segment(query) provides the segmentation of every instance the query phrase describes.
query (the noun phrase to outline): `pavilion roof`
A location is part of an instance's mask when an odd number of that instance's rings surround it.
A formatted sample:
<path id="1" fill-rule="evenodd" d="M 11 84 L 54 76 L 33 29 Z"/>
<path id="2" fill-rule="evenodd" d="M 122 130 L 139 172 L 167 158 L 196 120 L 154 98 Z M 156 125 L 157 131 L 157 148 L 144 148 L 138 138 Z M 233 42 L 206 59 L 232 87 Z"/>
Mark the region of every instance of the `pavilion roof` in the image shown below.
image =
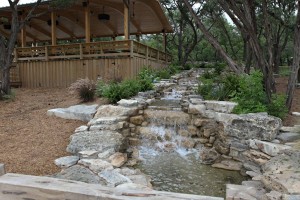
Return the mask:
<path id="1" fill-rule="evenodd" d="M 124 35 L 124 5 L 123 0 L 89 0 L 90 11 L 91 15 L 91 38 L 104 37 L 115 37 Z M 130 35 L 153 34 L 165 32 L 167 33 L 173 32 L 172 28 L 158 0 L 130 0 Z M 85 11 L 84 2 L 88 0 L 79 0 L 74 5 L 68 8 L 59 10 L 56 11 L 57 17 L 57 29 L 56 33 L 57 39 L 68 39 L 85 38 Z M 51 16 L 49 12 L 37 18 L 33 18 L 26 26 L 26 41 L 51 41 Z M 9 28 L 4 24 L 10 21 L 11 16 L 11 12 L 9 7 L 0 8 L 0 33 L 8 36 L 10 32 Z M 49 6 L 49 0 L 41 4 L 34 12 L 39 13 L 48 10 Z M 29 11 L 33 4 L 33 3 L 20 5 L 18 9 L 23 12 Z M 98 16 L 102 14 L 109 15 L 109 20 L 100 20 Z"/>

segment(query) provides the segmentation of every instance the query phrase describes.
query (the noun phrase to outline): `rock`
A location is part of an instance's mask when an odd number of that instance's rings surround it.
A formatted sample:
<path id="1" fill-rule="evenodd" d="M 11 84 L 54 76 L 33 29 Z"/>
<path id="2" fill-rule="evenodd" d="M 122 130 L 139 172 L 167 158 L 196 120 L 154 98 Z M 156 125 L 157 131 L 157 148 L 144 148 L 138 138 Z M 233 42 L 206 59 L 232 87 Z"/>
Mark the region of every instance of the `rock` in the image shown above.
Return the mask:
<path id="1" fill-rule="evenodd" d="M 202 104 L 199 105 L 189 104 L 188 111 L 189 114 L 203 114 L 206 110 L 206 106 Z"/>
<path id="2" fill-rule="evenodd" d="M 279 174 L 285 171 L 288 171 L 300 169 L 300 152 L 286 152 L 286 153 L 279 155 L 270 159 L 270 161 L 263 165 L 262 168 L 263 171 L 265 175 L 268 174 Z"/>
<path id="3" fill-rule="evenodd" d="M 296 116 L 300 116 L 300 112 L 292 112 L 292 115 Z"/>
<path id="4" fill-rule="evenodd" d="M 291 149 L 291 147 L 286 145 L 270 143 L 271 142 L 267 142 L 254 139 L 255 140 L 249 140 L 251 148 L 260 150 L 265 153 L 271 156 L 275 156 L 279 154 L 282 151 L 289 149 Z"/>
<path id="5" fill-rule="evenodd" d="M 238 105 L 238 104 L 234 102 L 222 101 L 204 101 L 204 103 L 206 107 L 207 110 L 212 110 L 218 112 L 227 113 L 231 113 L 233 111 L 234 107 Z"/>
<path id="6" fill-rule="evenodd" d="M 214 142 L 214 146 L 217 152 L 219 152 L 219 153 L 224 155 L 228 155 L 228 154 L 230 150 L 230 145 L 225 143 L 226 142 L 220 142 L 222 141 L 218 139 Z"/>
<path id="7" fill-rule="evenodd" d="M 203 148 L 200 153 L 200 158 L 202 162 L 202 163 L 207 164 L 213 164 L 220 156 L 220 154 L 213 148 Z"/>
<path id="8" fill-rule="evenodd" d="M 98 173 L 104 170 L 112 170 L 113 168 L 112 164 L 109 163 L 109 162 L 99 159 L 83 159 L 78 162 L 78 163 L 83 165 L 87 167 L 95 173 Z"/>
<path id="9" fill-rule="evenodd" d="M 206 138 L 201 138 L 197 139 L 199 141 L 199 143 L 204 144 L 209 142 L 210 141 Z"/>
<path id="10" fill-rule="evenodd" d="M 125 122 L 123 121 L 119 122 L 114 123 L 116 124 L 102 124 L 94 125 L 90 126 L 90 129 L 88 130 L 92 131 L 105 130 L 117 131 L 123 129 Z M 100 120 L 98 119 L 99 120 L 95 123 L 99 123 Z"/>
<path id="11" fill-rule="evenodd" d="M 80 132 L 88 131 L 88 126 L 81 126 L 75 129 L 75 133 Z"/>
<path id="12" fill-rule="evenodd" d="M 286 132 L 282 132 L 284 133 L 280 133 L 277 137 L 277 139 L 278 139 L 284 143 L 288 142 L 292 142 L 296 140 L 300 140 L 300 133 Z"/>
<path id="13" fill-rule="evenodd" d="M 293 195 L 283 194 L 282 196 L 282 200 L 299 200 L 300 199 L 300 195 L 296 194 L 297 195 Z"/>
<path id="14" fill-rule="evenodd" d="M 281 120 L 278 118 L 271 116 L 267 116 L 259 114 L 245 114 L 241 115 L 238 115 L 227 124 L 225 125 L 224 130 L 225 134 L 231 137 L 237 138 L 239 140 L 257 139 L 259 140 L 270 141 L 274 140 L 278 133 L 281 126 Z"/>
<path id="15" fill-rule="evenodd" d="M 59 108 L 48 110 L 47 113 L 48 116 L 54 116 L 66 119 L 72 119 L 79 120 L 87 122 L 91 120 L 96 112 L 98 105 L 76 105 L 68 108 Z"/>
<path id="16" fill-rule="evenodd" d="M 178 134 L 183 137 L 189 137 L 190 134 L 189 131 L 183 129 L 179 129 L 181 130 L 178 130 Z M 170 139 L 171 139 L 171 138 L 170 137 Z"/>
<path id="17" fill-rule="evenodd" d="M 106 181 L 108 186 L 116 187 L 117 186 L 121 184 L 128 183 L 132 183 L 132 181 L 128 178 L 126 176 L 122 175 L 114 170 L 105 170 L 98 174 L 98 175 Z"/>
<path id="18" fill-rule="evenodd" d="M 71 180 L 84 182 L 86 183 L 97 184 L 101 183 L 100 180 L 100 178 L 93 173 L 93 172 L 83 166 L 75 165 L 68 168 L 64 169 L 52 177 L 57 178 Z"/>
<path id="19" fill-rule="evenodd" d="M 124 116 L 118 116 L 116 117 L 112 116 L 114 117 L 109 117 L 95 118 L 89 121 L 88 126 L 96 126 L 96 125 L 98 126 L 103 125 L 101 126 L 106 125 L 114 125 L 120 122 L 122 122 L 126 121 L 128 117 Z"/>
<path id="20" fill-rule="evenodd" d="M 54 161 L 57 166 L 63 168 L 67 168 L 74 165 L 78 162 L 79 158 L 78 156 L 65 156 L 67 157 L 62 157 L 57 159 Z"/>
<path id="21" fill-rule="evenodd" d="M 261 173 L 259 173 L 252 171 L 246 171 L 246 174 L 251 177 L 256 177 L 261 176 Z"/>
<path id="22" fill-rule="evenodd" d="M 145 110 L 144 112 L 144 116 L 146 120 L 151 120 L 157 124 L 158 125 L 172 125 L 176 124 L 178 126 L 182 125 L 186 125 L 190 123 L 190 115 L 181 111 L 171 111 L 153 110 Z"/>
<path id="23" fill-rule="evenodd" d="M 285 132 L 287 132 L 300 133 L 300 126 L 298 125 L 294 125 L 296 126 L 290 127 L 282 126 L 280 129 L 280 131 Z"/>
<path id="24" fill-rule="evenodd" d="M 246 200 L 256 200 L 260 198 L 264 193 L 264 192 L 262 189 L 261 191 L 253 187 L 246 186 L 240 185 L 227 184 L 226 187 L 226 200 L 233 200 L 237 199 Z"/>
<path id="25" fill-rule="evenodd" d="M 109 157 L 109 161 L 110 160 L 112 165 L 115 167 L 120 167 L 126 163 L 127 161 L 127 154 L 122 153 L 118 152 L 114 154 Z"/>
<path id="26" fill-rule="evenodd" d="M 213 144 L 215 142 L 216 138 L 217 137 L 211 136 L 210 135 L 209 142 L 211 144 Z"/>
<path id="27" fill-rule="evenodd" d="M 237 161 L 229 160 L 224 160 L 222 161 L 220 162 L 222 163 L 216 163 L 211 166 L 213 167 L 223 169 L 235 171 L 240 171 L 242 167 L 242 163 Z"/>
<path id="28" fill-rule="evenodd" d="M 109 149 L 103 152 L 98 154 L 98 158 L 101 159 L 107 159 L 116 152 L 114 149 Z"/>
<path id="29" fill-rule="evenodd" d="M 248 150 L 242 153 L 242 155 L 243 155 L 249 159 L 251 161 L 259 165 L 262 165 L 268 162 L 271 158 L 270 156 L 264 153 L 254 150 Z"/>
<path id="30" fill-rule="evenodd" d="M 148 176 L 144 175 L 129 175 L 128 177 L 132 182 L 136 184 L 145 186 L 149 188 L 152 188 L 151 180 Z"/>
<path id="31" fill-rule="evenodd" d="M 82 151 L 78 152 L 79 157 L 85 159 L 83 158 L 93 159 L 97 158 L 97 156 L 98 152 L 96 151 Z"/>
<path id="32" fill-rule="evenodd" d="M 199 118 L 195 118 L 197 119 L 194 119 L 192 123 L 197 127 L 200 127 L 205 125 L 211 120 Z"/>
<path id="33" fill-rule="evenodd" d="M 97 109 L 97 113 L 96 113 L 94 118 L 96 119 L 98 118 L 109 117 L 126 116 L 132 116 L 138 113 L 138 108 L 136 107 L 126 107 L 120 106 L 106 105 L 102 105 Z"/>
<path id="34" fill-rule="evenodd" d="M 137 100 L 133 100 L 122 99 L 116 103 L 120 106 L 127 107 L 134 107 L 138 106 L 138 101 Z"/>
<path id="35" fill-rule="evenodd" d="M 262 200 L 282 200 L 282 193 L 275 191 L 271 191 L 270 193 L 266 193 L 262 198 Z"/>
<path id="36" fill-rule="evenodd" d="M 111 131 L 85 131 L 87 132 L 82 132 L 76 133 L 71 136 L 71 140 L 68 146 L 67 147 L 67 151 L 71 153 L 76 154 L 81 151 L 90 150 L 101 152 L 103 152 L 108 149 L 114 149 L 118 151 L 122 148 L 124 144 L 123 137 L 120 133 Z"/>
<path id="37" fill-rule="evenodd" d="M 191 138 L 183 138 L 180 143 L 181 146 L 187 149 L 192 149 L 195 145 L 195 141 Z"/>
<path id="38" fill-rule="evenodd" d="M 264 186 L 262 182 L 258 181 L 248 180 L 250 181 L 244 181 L 243 180 L 242 185 L 247 186 L 253 187 L 256 188 L 264 188 Z"/>
<path id="39" fill-rule="evenodd" d="M 138 175 L 142 174 L 142 172 L 138 169 L 132 169 L 127 167 L 123 167 L 121 168 L 117 168 L 113 171 L 115 171 L 125 176 Z"/>
<path id="40" fill-rule="evenodd" d="M 259 174 L 261 174 L 261 168 L 252 164 L 247 163 L 243 163 L 243 167 L 247 170 L 253 171 Z"/>
<path id="41" fill-rule="evenodd" d="M 261 181 L 264 183 L 264 184 L 268 189 L 277 191 L 282 193 L 289 194 L 300 194 L 300 176 L 299 172 L 293 171 L 283 171 L 285 172 L 281 172 L 281 174 L 274 174 L 264 175 Z"/>
<path id="42" fill-rule="evenodd" d="M 130 118 L 130 123 L 137 125 L 141 125 L 144 121 L 145 120 L 143 116 L 141 115 L 137 115 L 139 116 L 134 116 Z"/>

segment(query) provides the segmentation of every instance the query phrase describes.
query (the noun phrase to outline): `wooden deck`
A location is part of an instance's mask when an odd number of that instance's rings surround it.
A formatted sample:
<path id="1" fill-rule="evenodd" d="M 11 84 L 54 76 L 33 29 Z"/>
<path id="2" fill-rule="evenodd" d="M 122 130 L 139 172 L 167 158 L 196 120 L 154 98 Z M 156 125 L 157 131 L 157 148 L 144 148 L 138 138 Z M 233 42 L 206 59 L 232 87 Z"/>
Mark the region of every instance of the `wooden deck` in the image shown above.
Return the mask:
<path id="1" fill-rule="evenodd" d="M 155 69 L 166 67 L 171 61 L 171 56 L 161 51 L 132 40 L 126 40 L 122 41 L 96 42 L 90 43 L 70 44 L 53 46 L 35 47 L 16 48 L 14 53 L 15 55 L 15 61 L 19 73 L 19 78 L 14 78 L 20 81 L 23 87 L 28 87 L 32 88 L 41 87 L 68 87 L 79 78 L 88 78 L 95 80 L 100 77 L 107 79 L 122 79 L 133 78 L 144 67 L 150 66 Z"/>

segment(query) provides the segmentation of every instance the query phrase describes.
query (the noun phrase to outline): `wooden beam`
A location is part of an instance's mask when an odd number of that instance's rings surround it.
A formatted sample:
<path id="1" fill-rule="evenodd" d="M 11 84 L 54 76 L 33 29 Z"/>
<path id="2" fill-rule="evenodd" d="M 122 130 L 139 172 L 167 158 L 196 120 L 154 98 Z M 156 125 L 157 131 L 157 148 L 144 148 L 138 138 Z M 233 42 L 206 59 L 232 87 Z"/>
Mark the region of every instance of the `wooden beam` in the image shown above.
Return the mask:
<path id="1" fill-rule="evenodd" d="M 53 46 L 57 44 L 57 32 L 56 28 L 57 29 L 56 25 L 56 21 L 57 17 L 55 12 L 51 12 L 51 36 L 52 44 Z"/>
<path id="2" fill-rule="evenodd" d="M 125 40 L 129 40 L 130 36 L 130 31 L 129 16 L 129 2 L 130 4 L 129 0 L 123 0 L 124 6 L 124 32 Z"/>
<path id="3" fill-rule="evenodd" d="M 24 27 L 21 29 L 21 47 L 26 47 L 26 26 L 22 26 Z"/>
<path id="4" fill-rule="evenodd" d="M 51 33 L 48 31 L 44 29 L 40 26 L 34 22 L 33 21 L 32 19 L 29 25 L 30 28 L 32 28 L 48 37 L 51 38 Z"/>
<path id="5" fill-rule="evenodd" d="M 85 39 L 86 43 L 92 42 L 91 41 L 91 17 L 90 8 L 88 4 L 87 7 L 85 9 Z"/>

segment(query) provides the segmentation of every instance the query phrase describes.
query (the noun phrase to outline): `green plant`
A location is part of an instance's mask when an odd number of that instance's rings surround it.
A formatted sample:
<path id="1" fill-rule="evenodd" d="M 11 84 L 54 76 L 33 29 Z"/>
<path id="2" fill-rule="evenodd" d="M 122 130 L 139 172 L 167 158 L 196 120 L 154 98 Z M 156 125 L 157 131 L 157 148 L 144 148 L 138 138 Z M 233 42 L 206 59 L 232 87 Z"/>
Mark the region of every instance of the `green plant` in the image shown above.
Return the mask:
<path id="1" fill-rule="evenodd" d="M 266 100 L 267 100 L 266 95 L 264 91 L 263 84 L 263 77 L 261 72 L 259 71 L 255 71 L 248 75 L 243 75 L 240 80 L 239 89 L 235 95 L 232 100 L 238 102 L 238 106 L 235 107 L 234 112 L 238 114 L 244 113 L 248 113 L 253 112 L 253 113 L 260 112 L 265 112 L 267 111 Z"/>
<path id="2" fill-rule="evenodd" d="M 122 88 L 121 88 L 119 83 L 112 83 L 105 85 L 102 89 L 102 96 L 107 98 L 111 103 L 115 103 L 122 99 Z"/>
<path id="3" fill-rule="evenodd" d="M 148 90 L 152 90 L 154 86 L 153 87 L 153 82 L 155 78 L 155 74 L 154 70 L 153 70 L 149 68 L 143 68 L 138 75 L 138 79 L 140 86 L 140 91 L 144 91 L 143 92 Z"/>
<path id="4" fill-rule="evenodd" d="M 79 79 L 75 82 L 71 84 L 72 85 L 68 88 L 71 93 L 74 94 L 76 93 L 80 99 L 84 102 L 86 102 L 94 100 L 96 85 L 93 81 L 87 78 L 83 79 Z"/>
<path id="5" fill-rule="evenodd" d="M 272 99 L 271 103 L 269 105 L 268 103 L 267 109 L 269 114 L 280 118 L 282 119 L 285 118 L 288 112 L 288 110 L 286 106 L 285 107 L 286 96 L 284 95 L 273 94 L 271 99 Z"/>

